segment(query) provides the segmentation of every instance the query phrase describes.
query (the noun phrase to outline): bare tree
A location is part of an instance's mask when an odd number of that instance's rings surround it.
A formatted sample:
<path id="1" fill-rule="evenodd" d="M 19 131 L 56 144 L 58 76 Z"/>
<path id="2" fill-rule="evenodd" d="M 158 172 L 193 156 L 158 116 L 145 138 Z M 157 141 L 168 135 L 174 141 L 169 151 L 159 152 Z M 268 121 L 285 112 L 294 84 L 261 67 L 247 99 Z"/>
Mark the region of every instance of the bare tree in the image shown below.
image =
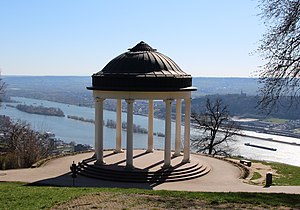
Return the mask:
<path id="1" fill-rule="evenodd" d="M 49 141 L 43 137 L 43 135 L 31 129 L 31 127 L 28 123 L 21 121 L 14 122 L 8 119 L 1 123 L 0 129 L 0 133 L 2 133 L 1 139 L 1 143 L 5 148 L 5 152 L 4 159 L 0 163 L 5 164 L 5 168 L 17 168 L 30 167 L 34 163 L 42 158 L 46 157 L 48 153 L 49 145 Z"/>
<path id="2" fill-rule="evenodd" d="M 226 105 L 223 105 L 221 99 L 217 99 L 213 104 L 208 98 L 206 104 L 206 112 L 201 114 L 192 113 L 192 122 L 195 127 L 203 134 L 201 135 L 196 135 L 192 136 L 191 140 L 191 144 L 194 149 L 198 152 L 206 153 L 212 155 L 223 155 L 228 156 L 232 152 L 232 148 L 228 145 L 231 142 L 237 141 L 233 138 L 239 131 L 239 129 L 235 122 L 230 120 L 230 116 Z"/>
<path id="3" fill-rule="evenodd" d="M 262 39 L 258 51 L 266 62 L 259 71 L 260 80 L 259 81 L 262 85 L 260 89 L 260 94 L 263 98 L 260 102 L 260 107 L 266 109 L 272 109 L 281 96 L 291 96 L 291 103 L 299 98 L 300 82 L 300 27 L 299 23 L 300 17 L 300 0 L 260 0 L 259 6 L 262 11 L 260 15 L 264 21 L 265 25 L 267 26 L 267 30 Z"/>
<path id="4" fill-rule="evenodd" d="M 6 84 L 1 77 L 1 68 L 0 71 L 0 103 L 2 100 L 2 98 L 4 95 L 6 87 Z"/>

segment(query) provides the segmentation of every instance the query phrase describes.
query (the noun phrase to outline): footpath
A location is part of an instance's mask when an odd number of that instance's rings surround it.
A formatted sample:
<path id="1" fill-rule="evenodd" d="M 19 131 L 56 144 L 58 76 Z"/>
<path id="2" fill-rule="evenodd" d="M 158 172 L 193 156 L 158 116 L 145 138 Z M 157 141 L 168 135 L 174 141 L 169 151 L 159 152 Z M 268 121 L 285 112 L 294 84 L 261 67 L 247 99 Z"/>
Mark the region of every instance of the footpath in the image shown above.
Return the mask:
<path id="1" fill-rule="evenodd" d="M 267 187 L 252 185 L 245 183 L 240 178 L 241 174 L 241 170 L 237 167 L 230 163 L 222 160 L 205 156 L 193 154 L 192 157 L 211 166 L 211 170 L 207 175 L 192 180 L 169 183 L 163 183 L 155 185 L 144 183 L 127 183 L 106 181 L 79 176 L 75 179 L 75 186 L 82 187 L 109 187 L 132 188 L 139 188 L 157 190 L 170 190 L 191 191 L 214 192 L 252 192 L 275 193 L 281 193 L 300 194 L 300 186 L 275 186 Z M 67 156 L 51 160 L 41 167 L 37 168 L 6 170 L 0 170 L 0 181 L 14 181 L 57 186 L 73 186 L 73 181 L 70 172 L 70 166 L 73 161 L 77 163 L 92 156 L 94 153 L 84 153 L 71 156 Z M 112 152 L 110 151 L 105 151 L 104 155 Z"/>

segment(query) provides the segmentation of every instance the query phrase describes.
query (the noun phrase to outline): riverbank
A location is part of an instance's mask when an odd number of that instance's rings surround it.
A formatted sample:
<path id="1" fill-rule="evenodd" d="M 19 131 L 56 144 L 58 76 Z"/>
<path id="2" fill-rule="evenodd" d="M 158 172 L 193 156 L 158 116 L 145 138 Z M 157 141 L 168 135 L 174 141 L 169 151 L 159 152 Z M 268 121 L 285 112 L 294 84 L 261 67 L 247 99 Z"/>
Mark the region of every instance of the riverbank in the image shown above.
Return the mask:
<path id="1" fill-rule="evenodd" d="M 65 116 L 62 110 L 58 108 L 50 107 L 45 107 L 41 105 L 40 106 L 36 106 L 23 104 L 19 104 L 15 106 L 15 107 L 11 105 L 10 107 L 13 107 L 19 110 L 27 113 L 34 114 L 45 115 L 50 116 L 65 117 Z"/>
<path id="2" fill-rule="evenodd" d="M 300 139 L 292 137 L 282 136 L 271 134 L 263 133 L 259 133 L 252 131 L 242 130 L 240 136 L 243 136 L 251 138 L 259 139 L 265 141 L 274 142 L 279 143 L 292 145 L 296 146 L 300 146 Z"/>
<path id="3" fill-rule="evenodd" d="M 267 140 L 267 138 L 261 137 L 259 137 L 259 133 L 272 135 L 277 136 L 281 139 L 283 137 L 293 138 L 298 139 L 299 135 L 300 134 L 291 133 L 284 131 L 280 131 L 280 130 L 276 132 L 271 130 L 261 130 L 260 128 L 251 126 L 242 127 L 242 129 L 248 132 L 252 132 L 251 131 L 255 132 L 255 134 L 251 133 L 252 134 L 246 134 L 245 136 L 253 137 L 262 138 L 262 140 Z M 233 120 L 239 122 L 253 122 L 258 120 L 259 119 L 249 118 L 241 118 L 237 116 L 233 116 Z M 80 120 L 84 122 L 92 122 L 94 118 L 90 119 L 85 119 L 82 117 L 74 116 L 70 116 L 70 118 L 76 120 Z M 63 104 L 80 107 L 84 107 L 94 109 L 94 107 L 89 106 L 85 105 L 81 105 L 69 103 L 65 103 Z M 147 114 L 145 113 L 134 112 L 134 115 L 139 116 L 147 117 Z M 104 107 L 105 110 L 115 112 L 115 109 L 111 108 L 113 106 L 111 105 L 112 106 Z M 160 120 L 164 120 L 164 118 L 162 117 L 154 116 L 154 118 Z M 11 101 L 15 103 L 18 101 L 14 99 L 19 97 L 12 97 Z M 40 100 L 43 101 L 47 101 L 56 103 L 60 103 L 52 100 Z M 276 136 L 274 141 L 275 142 L 279 142 L 282 140 L 276 140 Z M 175 122 L 175 118 L 173 117 L 171 122 Z M 39 100 L 41 99 L 28 98 L 28 99 Z M 126 114 L 126 111 L 122 110 L 122 113 Z M 287 141 L 283 140 L 283 144 Z M 184 122 L 182 122 L 182 125 L 184 125 Z M 297 140 L 295 142 L 297 145 Z M 12 106 L 10 105 L 9 105 L 7 106 Z"/>
<path id="4" fill-rule="evenodd" d="M 294 138 L 276 136 L 272 135 L 252 132 L 254 133 L 247 133 L 249 131 L 244 131 L 244 133 L 252 137 L 244 136 L 236 136 L 236 141 L 229 146 L 234 149 L 233 156 L 242 156 L 245 158 L 279 162 L 297 166 L 300 166 L 300 153 L 299 146 L 270 141 L 264 141 L 261 139 L 254 137 L 271 138 L 278 140 L 293 142 L 299 142 L 299 140 Z M 2 107 L 0 110 L 0 114 L 11 116 L 11 118 L 16 120 L 18 119 L 25 120 L 32 125 L 35 129 L 43 131 L 50 131 L 56 134 L 57 137 L 67 142 L 75 141 L 77 143 L 90 145 L 94 145 L 94 125 L 91 123 L 86 123 L 79 121 L 66 118 L 68 117 L 61 118 L 50 116 L 35 115 L 22 112 L 14 108 L 6 107 L 6 103 L 2 103 Z M 93 108 L 82 107 L 47 101 L 23 98 L 14 98 L 22 103 L 42 105 L 52 107 L 58 107 L 62 109 L 66 115 L 81 116 L 87 119 L 93 119 L 95 114 Z M 104 127 L 104 148 L 108 149 L 115 148 L 115 137 L 116 133 L 115 129 Z M 147 148 L 148 136 L 147 134 L 139 134 L 135 133 L 133 139 L 135 148 Z M 138 115 L 134 115 L 134 122 L 142 127 L 147 128 L 148 117 Z M 154 132 L 159 132 L 164 133 L 165 120 L 154 119 Z M 278 148 L 276 152 L 270 151 L 263 151 L 258 148 L 250 148 L 244 145 L 246 143 L 250 143 L 274 148 Z M 154 136 L 154 149 L 164 149 L 164 137 Z M 116 113 L 111 111 L 104 110 L 104 121 L 116 119 Z M 172 125 L 171 144 L 173 150 L 175 143 L 175 124 L 173 121 Z M 122 148 L 126 148 L 126 132 L 122 130 Z M 126 119 L 126 113 L 122 113 L 122 119 Z M 184 132 L 184 126 L 182 126 L 182 136 Z M 194 131 L 200 134 L 200 130 Z M 191 135 L 195 132 L 192 130 Z"/>
<path id="5" fill-rule="evenodd" d="M 253 135 L 249 134 L 238 134 L 238 135 L 251 138 L 259 139 L 264 141 L 275 142 L 279 143 L 292 145 L 296 146 L 300 146 L 300 143 L 294 142 L 285 141 L 281 140 L 277 140 L 269 137 L 269 138 L 260 137 L 256 135 L 252 134 Z M 281 136 L 277 136 L 275 137 L 279 137 Z M 244 130 L 243 132 L 245 132 Z"/>

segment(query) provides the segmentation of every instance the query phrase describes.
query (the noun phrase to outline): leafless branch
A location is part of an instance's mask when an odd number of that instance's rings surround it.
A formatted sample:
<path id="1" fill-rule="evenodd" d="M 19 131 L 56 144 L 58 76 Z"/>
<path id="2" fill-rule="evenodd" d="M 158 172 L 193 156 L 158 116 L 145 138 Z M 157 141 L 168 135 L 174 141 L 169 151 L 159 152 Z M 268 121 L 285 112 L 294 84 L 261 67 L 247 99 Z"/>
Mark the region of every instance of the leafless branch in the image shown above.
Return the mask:
<path id="1" fill-rule="evenodd" d="M 299 96 L 300 84 L 300 29 L 299 25 L 300 11 L 300 0 L 261 0 L 260 3 L 261 13 L 260 15 L 268 28 L 261 41 L 261 45 L 257 50 L 266 61 L 259 73 L 261 87 L 259 92 L 262 98 L 259 104 L 260 107 L 264 109 L 272 109 L 276 104 L 281 96 L 290 96 L 292 100 L 291 101 Z"/>
<path id="2" fill-rule="evenodd" d="M 197 135 L 191 138 L 191 144 L 194 149 L 198 152 L 207 153 L 213 155 L 221 154 L 226 156 L 230 154 L 230 150 L 227 143 L 235 141 L 234 136 L 239 133 L 239 129 L 235 122 L 230 121 L 230 116 L 226 105 L 223 105 L 221 100 L 217 99 L 213 104 L 209 99 L 207 99 L 206 106 L 206 112 L 201 114 L 192 113 L 192 122 L 195 127 L 202 133 Z"/>

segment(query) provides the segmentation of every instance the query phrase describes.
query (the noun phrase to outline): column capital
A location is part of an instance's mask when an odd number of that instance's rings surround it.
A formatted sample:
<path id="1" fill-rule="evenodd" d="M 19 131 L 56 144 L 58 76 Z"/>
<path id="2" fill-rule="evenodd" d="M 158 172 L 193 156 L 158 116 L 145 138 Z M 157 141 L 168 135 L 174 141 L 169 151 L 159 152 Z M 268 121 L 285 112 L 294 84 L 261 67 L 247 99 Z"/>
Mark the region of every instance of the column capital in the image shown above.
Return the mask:
<path id="1" fill-rule="evenodd" d="M 102 98 L 96 97 L 95 100 L 97 102 L 102 102 L 106 99 L 104 98 Z"/>
<path id="2" fill-rule="evenodd" d="M 166 103 L 171 103 L 175 100 L 173 99 L 164 99 L 163 101 Z"/>
<path id="3" fill-rule="evenodd" d="M 126 103 L 133 103 L 134 101 L 134 99 L 125 99 Z"/>

